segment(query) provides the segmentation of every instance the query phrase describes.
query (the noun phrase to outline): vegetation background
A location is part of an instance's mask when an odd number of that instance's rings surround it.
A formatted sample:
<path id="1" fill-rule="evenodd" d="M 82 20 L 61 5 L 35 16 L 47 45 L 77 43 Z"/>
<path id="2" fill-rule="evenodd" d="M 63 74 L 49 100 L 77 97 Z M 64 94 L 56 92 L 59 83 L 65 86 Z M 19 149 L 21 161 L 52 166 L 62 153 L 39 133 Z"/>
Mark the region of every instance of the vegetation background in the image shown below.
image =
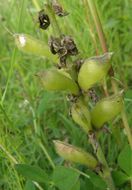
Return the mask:
<path id="1" fill-rule="evenodd" d="M 52 64 L 47 60 L 39 57 L 26 54 L 19 52 L 15 46 L 14 39 L 12 35 L 7 31 L 7 27 L 12 33 L 27 33 L 47 43 L 48 36 L 52 33 L 51 27 L 46 31 L 42 31 L 38 28 L 36 2 L 43 8 L 44 0 L 34 0 L 30 1 L 26 0 L 0 0 L 0 102 L 0 186 L 0 190 L 22 190 L 24 187 L 24 182 L 22 176 L 18 175 L 14 167 L 14 163 L 26 163 L 39 166 L 50 173 L 51 167 L 45 156 L 45 150 L 47 150 L 52 159 L 55 164 L 59 164 L 63 162 L 59 156 L 55 153 L 52 140 L 54 139 L 67 140 L 73 144 L 88 149 L 87 144 L 87 137 L 77 126 L 72 120 L 68 114 L 68 104 L 65 98 L 65 94 L 59 93 L 51 93 L 44 90 L 36 79 L 35 73 L 50 66 Z M 115 52 L 112 64 L 115 71 L 115 78 L 125 90 L 125 103 L 129 124 L 132 125 L 132 52 L 132 0 L 95 0 L 97 6 L 107 40 L 109 51 Z M 80 0 L 61 0 L 62 5 L 70 13 L 68 17 L 58 18 L 63 33 L 73 36 L 81 53 L 86 57 L 94 56 L 96 52 L 90 36 L 90 29 L 88 26 L 85 15 L 85 9 Z M 110 135 L 103 135 L 101 141 L 104 150 L 107 150 L 107 161 L 112 165 L 122 147 L 127 143 L 124 133 L 122 124 L 119 122 L 115 124 L 117 127 L 112 128 L 117 133 L 123 131 L 118 136 Z M 100 47 L 99 53 L 102 53 Z"/>

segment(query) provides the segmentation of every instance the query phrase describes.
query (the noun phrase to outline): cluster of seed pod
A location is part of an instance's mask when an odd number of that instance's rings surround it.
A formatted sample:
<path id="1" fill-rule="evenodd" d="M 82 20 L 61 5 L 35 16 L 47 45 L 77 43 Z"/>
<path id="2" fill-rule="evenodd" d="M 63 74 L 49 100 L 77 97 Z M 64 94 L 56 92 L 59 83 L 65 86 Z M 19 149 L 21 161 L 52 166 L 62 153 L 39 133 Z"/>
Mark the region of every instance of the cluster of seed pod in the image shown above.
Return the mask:
<path id="1" fill-rule="evenodd" d="M 37 75 L 41 81 L 44 88 L 49 91 L 64 91 L 70 94 L 74 97 L 76 97 L 74 102 L 71 103 L 71 115 L 73 119 L 87 134 L 91 131 L 101 128 L 107 122 L 113 119 L 121 112 L 123 105 L 122 92 L 100 100 L 93 108 L 93 109 L 89 111 L 88 107 L 83 97 L 83 92 L 87 92 L 104 78 L 107 74 L 110 68 L 109 60 L 111 59 L 112 53 L 106 53 L 106 54 L 88 59 L 84 60 L 77 71 L 76 76 L 77 74 L 76 80 L 69 74 L 73 71 L 67 71 L 66 64 L 64 68 L 59 69 L 55 67 L 42 71 L 40 71 Z M 46 44 L 26 34 L 15 34 L 14 36 L 16 44 L 19 49 L 24 52 L 30 53 L 48 58 L 53 62 L 57 62 L 58 58 L 56 54 L 51 54 L 50 47 Z M 97 168 L 97 160 L 89 153 L 87 153 L 80 149 L 71 145 L 58 141 L 54 141 L 57 153 L 65 159 L 73 162 L 82 164 L 86 165 L 91 168 Z M 68 68 L 73 68 L 72 66 Z"/>

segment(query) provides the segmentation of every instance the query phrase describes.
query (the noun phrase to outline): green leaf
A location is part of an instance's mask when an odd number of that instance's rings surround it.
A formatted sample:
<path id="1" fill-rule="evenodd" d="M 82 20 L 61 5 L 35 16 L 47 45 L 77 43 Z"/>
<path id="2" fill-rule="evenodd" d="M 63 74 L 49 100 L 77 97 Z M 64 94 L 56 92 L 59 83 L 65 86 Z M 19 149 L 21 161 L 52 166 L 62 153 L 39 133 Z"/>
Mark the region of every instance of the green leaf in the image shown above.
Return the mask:
<path id="1" fill-rule="evenodd" d="M 91 177 L 89 179 L 95 187 L 101 190 L 106 190 L 107 186 L 105 182 L 101 177 L 90 170 L 87 170 L 87 174 Z"/>
<path id="2" fill-rule="evenodd" d="M 124 183 L 129 180 L 129 177 L 127 175 L 120 171 L 113 171 L 112 174 L 112 176 L 116 185 L 119 186 L 123 184 Z"/>
<path id="3" fill-rule="evenodd" d="M 46 175 L 45 171 L 38 167 L 34 166 L 32 166 L 24 164 L 18 164 L 16 165 L 15 166 L 16 170 L 22 175 L 28 179 L 31 180 L 38 182 L 47 183 L 49 182 L 49 178 L 47 174 Z"/>
<path id="4" fill-rule="evenodd" d="M 72 190 L 72 188 L 76 185 L 78 181 L 79 175 L 77 172 L 70 168 L 67 168 L 62 166 L 58 166 L 58 168 L 57 166 L 53 172 L 53 174 L 52 179 L 55 185 L 56 186 L 60 189 L 58 190 Z"/>
<path id="5" fill-rule="evenodd" d="M 81 180 L 81 190 L 103 190 L 100 188 L 98 188 L 95 186 L 93 184 L 90 180 L 85 178 L 85 180 Z"/>
<path id="6" fill-rule="evenodd" d="M 128 176 L 132 176 L 132 153 L 131 149 L 129 145 L 125 146 L 125 147 L 121 152 L 118 158 L 118 163 L 120 167 L 123 171 L 125 171 Z"/>
<path id="7" fill-rule="evenodd" d="M 35 186 L 32 181 L 30 181 L 28 180 L 25 185 L 24 190 L 35 190 Z"/>
<path id="8" fill-rule="evenodd" d="M 71 190 L 80 190 L 80 180 L 78 180 L 76 184 L 73 186 Z"/>
<path id="9" fill-rule="evenodd" d="M 86 180 L 81 180 L 81 190 L 88 190 L 89 187 L 89 190 L 95 190 L 94 186 L 89 179 L 84 179 Z M 97 190 L 97 189 L 96 188 L 96 190 Z"/>

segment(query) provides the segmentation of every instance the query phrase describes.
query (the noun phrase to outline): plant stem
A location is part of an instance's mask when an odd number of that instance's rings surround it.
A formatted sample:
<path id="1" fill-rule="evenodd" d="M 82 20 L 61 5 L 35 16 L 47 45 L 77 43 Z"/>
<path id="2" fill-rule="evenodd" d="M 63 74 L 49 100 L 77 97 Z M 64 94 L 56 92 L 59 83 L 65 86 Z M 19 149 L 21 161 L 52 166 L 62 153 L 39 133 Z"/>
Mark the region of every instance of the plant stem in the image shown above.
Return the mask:
<path id="1" fill-rule="evenodd" d="M 72 169 L 81 175 L 88 179 L 90 178 L 90 176 L 83 172 L 75 168 L 71 167 Z"/>
<path id="2" fill-rule="evenodd" d="M 106 182 L 108 186 L 109 190 L 115 190 L 115 188 L 113 180 L 111 174 L 111 172 L 108 165 L 103 152 L 101 147 L 97 139 L 96 134 L 92 133 L 93 134 L 87 135 L 89 136 L 89 140 L 92 146 L 97 157 L 99 161 L 102 166 L 102 171 L 104 172 L 99 172 L 99 175 L 104 178 L 104 179 Z"/>
<path id="3" fill-rule="evenodd" d="M 104 53 L 107 52 L 108 52 L 108 48 L 107 48 L 105 36 L 103 30 L 102 25 L 99 18 L 97 10 L 95 5 L 94 0 L 87 0 L 91 14 L 93 18 L 97 31 L 101 46 Z M 125 111 L 125 109 L 123 109 L 121 116 L 122 116 L 122 120 L 124 127 L 126 131 L 127 136 L 129 144 L 130 144 L 132 150 L 132 136 L 128 122 L 127 117 Z M 112 88 L 115 94 L 117 91 L 117 86 L 116 81 L 112 80 L 112 77 L 111 80 Z M 113 70 L 111 66 L 111 71 Z M 107 90 L 107 85 L 105 87 Z M 109 72 L 110 76 L 112 75 Z"/>
<path id="4" fill-rule="evenodd" d="M 0 144 L 0 148 L 7 156 L 11 162 L 11 163 L 16 164 L 18 164 L 17 160 L 10 154 L 2 144 Z"/>
<path id="5" fill-rule="evenodd" d="M 32 2 L 34 5 L 34 6 L 38 12 L 41 10 L 40 6 L 37 0 L 32 0 Z"/>
<path id="6" fill-rule="evenodd" d="M 86 18 L 88 25 L 89 27 L 90 25 L 89 30 L 91 37 L 92 40 L 96 51 L 96 54 L 98 57 L 99 53 L 99 52 L 97 44 L 96 37 L 94 33 L 94 29 L 95 30 L 93 26 L 93 24 L 89 17 L 90 10 L 89 5 L 87 0 L 82 0 L 84 6 L 86 10 Z M 107 87 L 106 83 L 106 79 L 103 80 L 103 85 L 102 85 L 105 96 L 108 96 L 108 94 L 109 96 Z"/>
<path id="7" fill-rule="evenodd" d="M 56 16 L 52 8 L 52 6 L 49 0 L 47 0 L 46 8 L 48 9 L 46 9 L 50 18 L 52 27 L 53 27 L 53 30 L 56 35 L 60 36 L 61 32 L 59 25 L 57 21 Z"/>
<path id="8" fill-rule="evenodd" d="M 82 2 L 84 6 L 84 7 L 86 10 L 85 9 L 86 15 L 86 20 L 89 26 L 90 26 L 89 29 L 90 34 L 94 45 L 96 51 L 96 55 L 99 55 L 97 44 L 96 39 L 96 37 L 94 33 L 94 28 L 89 17 L 89 8 L 87 0 L 82 0 Z"/>
<path id="9" fill-rule="evenodd" d="M 50 164 L 53 169 L 55 168 L 55 165 L 50 156 L 48 153 L 48 152 L 41 142 L 39 142 L 39 145 L 43 151 Z"/>
<path id="10" fill-rule="evenodd" d="M 125 112 L 125 108 L 124 108 L 121 114 L 123 123 L 125 127 L 125 131 L 127 135 L 128 139 L 131 149 L 132 149 L 132 137 L 130 128 L 128 122 L 127 117 Z"/>
<path id="11" fill-rule="evenodd" d="M 103 30 L 100 19 L 99 20 L 99 16 L 95 5 L 94 0 L 87 0 L 90 11 L 92 16 L 95 23 L 95 24 L 99 38 L 100 42 L 102 48 L 104 53 L 108 52 L 108 51 L 105 38 Z"/>

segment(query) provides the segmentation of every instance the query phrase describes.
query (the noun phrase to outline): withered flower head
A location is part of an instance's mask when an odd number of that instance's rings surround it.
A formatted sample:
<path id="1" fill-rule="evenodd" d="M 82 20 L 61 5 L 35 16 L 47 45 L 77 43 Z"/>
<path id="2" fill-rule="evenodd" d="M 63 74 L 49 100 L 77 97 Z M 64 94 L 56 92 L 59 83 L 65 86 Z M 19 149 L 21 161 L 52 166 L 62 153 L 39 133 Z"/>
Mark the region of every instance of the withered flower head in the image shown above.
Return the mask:
<path id="1" fill-rule="evenodd" d="M 58 38 L 52 37 L 51 37 L 49 41 L 49 43 L 50 49 L 53 54 L 58 54 L 60 59 L 60 63 L 61 65 L 65 65 L 66 64 L 66 60 L 68 56 L 73 56 L 78 54 L 78 50 L 75 43 L 71 37 L 69 36 L 65 36 L 63 35 Z"/>
<path id="2" fill-rule="evenodd" d="M 63 36 L 62 40 L 61 41 L 62 46 L 63 46 L 67 49 L 67 53 L 70 55 L 77 55 L 78 54 L 78 50 L 74 41 L 71 36 Z"/>
<path id="3" fill-rule="evenodd" d="M 52 7 L 54 11 L 57 16 L 62 17 L 67 16 L 69 13 L 63 10 L 62 6 L 59 4 L 57 0 L 52 0 Z"/>

